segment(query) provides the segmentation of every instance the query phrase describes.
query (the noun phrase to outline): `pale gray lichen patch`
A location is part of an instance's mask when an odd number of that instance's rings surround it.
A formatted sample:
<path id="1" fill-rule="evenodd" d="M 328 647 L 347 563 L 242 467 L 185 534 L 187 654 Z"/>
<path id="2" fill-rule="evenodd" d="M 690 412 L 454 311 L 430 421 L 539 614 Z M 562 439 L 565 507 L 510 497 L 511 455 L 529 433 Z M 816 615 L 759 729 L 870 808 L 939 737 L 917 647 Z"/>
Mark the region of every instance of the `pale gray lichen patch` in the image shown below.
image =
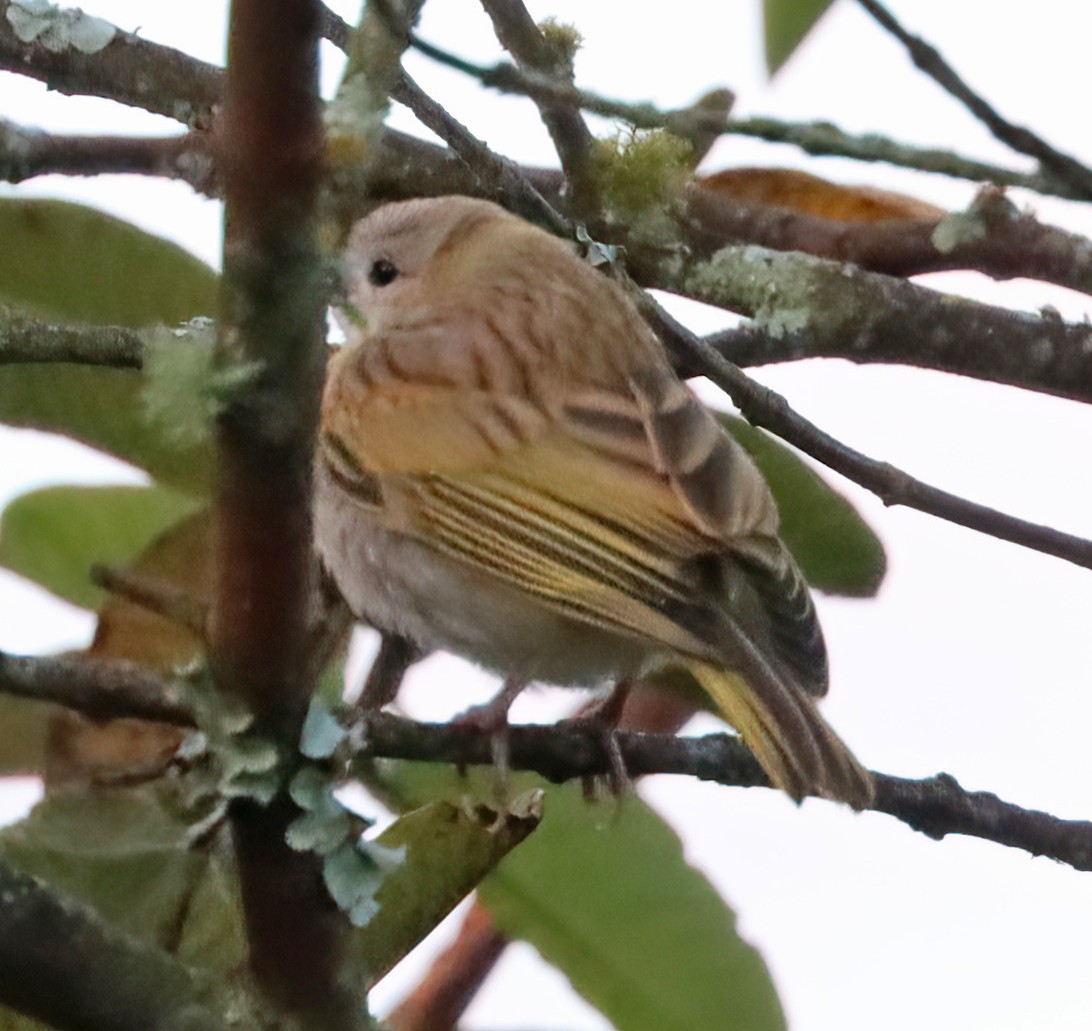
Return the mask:
<path id="1" fill-rule="evenodd" d="M 12 0 L 5 15 L 17 38 L 26 43 L 39 43 L 47 49 L 58 53 L 71 48 L 86 54 L 96 53 L 108 45 L 119 31 L 106 20 L 85 14 L 81 9 L 62 9 L 46 0 Z"/>
<path id="2" fill-rule="evenodd" d="M 809 261 L 805 255 L 794 255 L 787 262 L 785 256 L 758 246 L 730 246 L 719 251 L 710 259 L 695 266 L 686 277 L 685 289 L 695 297 L 748 315 L 772 336 L 778 338 L 800 332 L 808 326 L 814 316 L 815 286 Z"/>
<path id="3" fill-rule="evenodd" d="M 951 253 L 961 246 L 981 240 L 987 236 L 988 228 L 980 214 L 973 209 L 963 212 L 959 212 L 949 215 L 940 222 L 933 231 L 931 241 L 938 251 L 943 254 Z"/>

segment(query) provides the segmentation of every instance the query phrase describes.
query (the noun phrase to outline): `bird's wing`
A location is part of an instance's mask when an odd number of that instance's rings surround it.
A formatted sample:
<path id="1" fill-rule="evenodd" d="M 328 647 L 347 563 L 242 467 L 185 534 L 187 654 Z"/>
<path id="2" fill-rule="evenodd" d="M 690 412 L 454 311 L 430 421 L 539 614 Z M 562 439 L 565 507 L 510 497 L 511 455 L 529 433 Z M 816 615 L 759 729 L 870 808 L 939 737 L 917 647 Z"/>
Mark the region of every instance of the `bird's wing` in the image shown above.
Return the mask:
<path id="1" fill-rule="evenodd" d="M 825 684 L 825 655 L 810 597 L 790 556 L 776 536 L 778 514 L 769 490 L 751 459 L 669 369 L 656 344 L 633 335 L 643 357 L 610 370 L 588 354 L 586 367 L 555 372 L 519 354 L 510 336 L 489 349 L 480 324 L 459 333 L 452 325 L 470 326 L 469 320 L 437 320 L 434 340 L 427 325 L 396 339 L 374 338 L 337 356 L 333 382 L 352 396 L 330 396 L 322 447 L 334 477 L 365 503 L 374 503 L 385 483 L 393 528 L 429 539 L 449 554 L 493 573 L 576 618 L 646 637 L 678 651 L 714 661 L 720 659 L 725 615 L 743 620 L 749 634 L 807 690 L 820 694 Z M 404 491 L 418 496 L 406 506 L 394 503 Z"/>

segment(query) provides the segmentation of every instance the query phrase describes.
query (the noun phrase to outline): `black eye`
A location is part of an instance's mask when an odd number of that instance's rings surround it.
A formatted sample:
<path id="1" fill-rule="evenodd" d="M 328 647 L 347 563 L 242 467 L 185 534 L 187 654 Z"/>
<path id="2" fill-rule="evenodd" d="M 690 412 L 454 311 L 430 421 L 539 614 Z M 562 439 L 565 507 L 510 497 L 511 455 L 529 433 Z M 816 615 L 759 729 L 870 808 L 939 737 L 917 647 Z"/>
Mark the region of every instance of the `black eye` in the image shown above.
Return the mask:
<path id="1" fill-rule="evenodd" d="M 388 285 L 399 275 L 399 270 L 395 264 L 386 258 L 380 258 L 373 263 L 368 274 L 369 281 L 373 286 L 382 287 Z"/>

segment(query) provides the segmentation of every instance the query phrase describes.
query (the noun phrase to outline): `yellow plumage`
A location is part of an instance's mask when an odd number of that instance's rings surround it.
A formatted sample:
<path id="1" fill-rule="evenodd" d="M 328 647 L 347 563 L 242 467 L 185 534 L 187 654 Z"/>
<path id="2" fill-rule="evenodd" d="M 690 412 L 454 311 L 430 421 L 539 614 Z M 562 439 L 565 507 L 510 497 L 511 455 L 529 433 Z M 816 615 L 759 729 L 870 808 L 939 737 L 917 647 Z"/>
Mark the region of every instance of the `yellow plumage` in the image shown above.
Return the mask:
<path id="1" fill-rule="evenodd" d="M 757 468 L 673 373 L 660 345 L 615 284 L 580 261 L 568 246 L 487 202 L 442 198 L 387 206 L 356 226 L 344 261 L 349 297 L 362 319 L 347 320 L 349 341 L 331 363 L 323 405 L 322 445 L 316 483 L 316 530 L 319 552 L 357 616 L 429 646 L 457 651 L 515 680 L 579 684 L 628 680 L 674 665 L 686 667 L 755 753 L 773 782 L 797 798 L 812 792 L 864 807 L 871 797 L 871 780 L 820 716 L 812 698 L 826 689 L 826 657 L 814 609 L 798 570 L 777 536 L 777 508 Z"/>

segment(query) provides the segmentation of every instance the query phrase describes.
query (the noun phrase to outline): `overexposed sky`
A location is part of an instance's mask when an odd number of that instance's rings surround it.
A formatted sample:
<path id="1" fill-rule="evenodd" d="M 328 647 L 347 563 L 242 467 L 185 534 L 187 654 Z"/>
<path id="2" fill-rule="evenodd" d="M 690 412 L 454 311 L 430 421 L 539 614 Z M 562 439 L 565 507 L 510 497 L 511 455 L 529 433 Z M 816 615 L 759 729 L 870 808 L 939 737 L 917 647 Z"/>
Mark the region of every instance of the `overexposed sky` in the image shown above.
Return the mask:
<path id="1" fill-rule="evenodd" d="M 956 838 L 936 844 L 880 814 L 856 815 L 815 800 L 798 809 L 774 793 L 737 791 L 657 777 L 639 789 L 684 835 L 688 854 L 737 908 L 741 929 L 767 957 L 795 1031 L 962 1031 L 966 1029 L 1075 1031 L 1092 1026 L 1087 980 L 1092 958 L 1092 876 L 988 843 Z M 832 655 L 833 686 L 823 711 L 867 765 L 906 777 L 949 771 L 968 787 L 1074 819 L 1092 817 L 1089 572 L 906 510 L 886 510 L 875 498 L 831 475 L 868 516 L 888 547 L 890 573 L 877 601 L 819 600 Z M 830 120 L 851 131 L 874 131 L 1019 167 L 1026 166 L 913 67 L 903 53 L 851 0 L 840 0 L 772 85 L 764 80 L 757 0 L 715 4 L 686 0 L 653 9 L 613 0 L 529 3 L 534 14 L 574 21 L 587 38 L 576 68 L 579 84 L 612 96 L 678 106 L 721 84 L 737 91 L 737 114 Z M 848 443 L 938 485 L 1021 516 L 1092 537 L 1092 493 L 1084 470 L 1092 439 L 1092 408 L 1011 389 L 924 372 L 817 360 L 758 372 L 808 417 Z M 1092 14 L 1063 0 L 1004 6 L 982 0 L 898 0 L 890 5 L 909 27 L 928 37 L 1003 113 L 1092 164 L 1086 109 L 1092 83 L 1087 54 Z M 43 178 L 17 188 L 19 194 L 80 197 L 175 240 L 210 262 L 219 260 L 219 210 L 181 185 L 116 177 L 81 182 Z M 507 955 L 471 1011 L 468 1028 L 553 1027 L 589 1031 L 606 1025 L 524 946 Z M 530 102 L 485 93 L 456 74 L 410 54 L 411 73 L 486 141 L 522 162 L 553 163 L 549 143 Z M 139 482 L 138 474 L 63 441 L 0 429 L 0 502 L 44 483 Z M 794 165 L 839 179 L 900 189 L 946 207 L 965 207 L 975 192 L 970 184 L 834 159 L 812 160 L 790 148 L 725 137 L 703 166 Z M 77 132 L 174 132 L 173 123 L 101 101 L 66 98 L 26 79 L 1 77 L 0 115 L 28 125 Z M 222 60 L 226 4 L 207 0 L 157 4 L 87 0 L 87 11 L 213 62 Z M 79 645 L 89 638 L 91 620 L 13 577 L 0 573 L 0 648 L 29 652 Z M 411 674 L 404 703 L 413 715 L 449 716 L 489 692 L 485 679 L 452 660 L 432 659 Z M 1085 317 L 1088 298 L 1035 283 L 994 283 L 970 274 L 923 277 L 935 287 L 1030 311 L 1049 302 L 1070 318 Z M 426 5 L 421 35 L 475 60 L 496 57 L 488 22 L 473 0 Z M 1077 205 L 1013 192 L 1016 202 L 1073 231 L 1092 235 L 1092 212 Z M 556 715 L 566 702 L 553 691 L 521 698 L 515 719 Z M 385 1005 L 414 975 L 404 970 L 375 993 Z M 461 690 L 435 694 L 454 669 L 464 674 Z M 396 110 L 394 124 L 412 130 L 412 116 Z M 711 329 L 718 319 L 701 312 L 694 327 Z M 356 4 L 333 5 L 352 20 Z"/>

